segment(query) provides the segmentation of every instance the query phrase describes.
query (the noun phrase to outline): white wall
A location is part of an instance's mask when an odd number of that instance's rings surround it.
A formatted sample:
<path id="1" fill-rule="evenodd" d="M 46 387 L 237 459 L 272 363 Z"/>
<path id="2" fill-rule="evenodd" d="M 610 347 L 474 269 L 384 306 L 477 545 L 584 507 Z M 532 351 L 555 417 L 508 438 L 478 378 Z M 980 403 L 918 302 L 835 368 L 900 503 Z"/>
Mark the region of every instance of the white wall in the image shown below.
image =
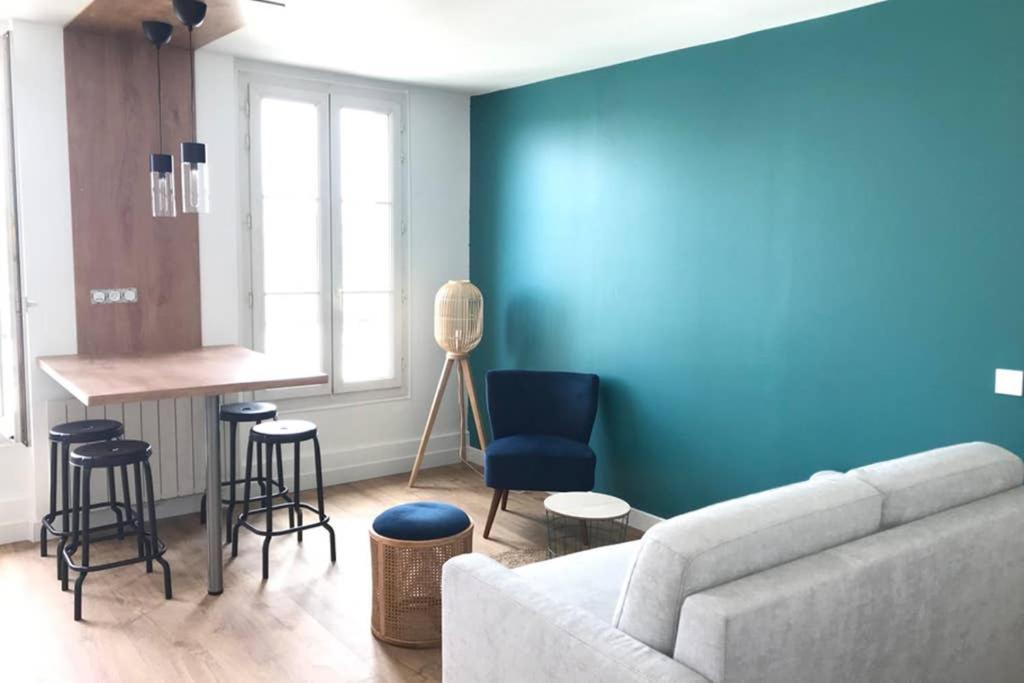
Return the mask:
<path id="1" fill-rule="evenodd" d="M 206 143 L 210 177 L 211 194 L 210 213 L 200 216 L 200 272 L 202 299 L 201 321 L 204 345 L 239 343 L 241 303 L 239 291 L 239 244 L 242 227 L 239 206 L 238 150 L 236 142 L 239 138 L 238 125 L 240 113 L 236 94 L 234 58 L 200 49 L 196 55 L 197 137 Z"/>
<path id="2" fill-rule="evenodd" d="M 17 195 L 22 251 L 23 295 L 31 303 L 26 310 L 25 322 L 30 428 L 33 448 L 5 447 L 0 453 L 0 543 L 30 534 L 45 497 L 48 473 L 45 401 L 66 395 L 36 367 L 36 356 L 76 352 L 76 339 L 65 88 L 63 61 L 63 36 L 60 27 L 16 21 L 12 25 L 12 77 Z"/>
<path id="3" fill-rule="evenodd" d="M 286 401 L 278 402 L 283 413 L 312 420 L 320 426 L 327 484 L 409 470 L 444 357 L 432 337 L 432 302 L 436 290 L 445 280 L 468 277 L 469 145 L 469 98 L 465 95 L 429 89 L 409 87 L 409 312 L 410 316 L 409 397 L 373 403 L 294 410 Z M 0 453 L 0 543 L 31 537 L 46 502 L 48 464 L 45 402 L 68 395 L 36 368 L 36 356 L 75 352 L 76 345 L 62 28 L 15 21 L 13 31 L 15 131 L 25 295 L 37 304 L 28 310 L 26 325 L 33 448 L 6 447 Z M 200 219 L 200 262 L 204 344 L 237 343 L 246 317 L 240 288 L 241 236 L 238 109 L 236 65 L 232 57 L 202 50 L 197 55 L 197 113 L 200 139 L 207 144 L 212 190 L 211 213 Z M 435 427 L 427 464 L 454 463 L 458 424 L 456 402 L 449 397 Z"/>
<path id="4" fill-rule="evenodd" d="M 277 400 L 282 415 L 311 420 L 318 424 L 325 453 L 326 481 L 333 483 L 410 470 L 444 357 L 433 339 L 433 298 L 438 288 L 448 279 L 469 278 L 469 97 L 460 93 L 383 83 L 387 88 L 405 88 L 409 95 L 408 130 L 409 198 L 409 395 L 404 398 L 354 405 L 309 407 L 310 399 L 303 400 L 301 409 L 285 400 Z M 242 124 L 236 66 L 249 72 L 266 70 L 278 75 L 298 74 L 350 84 L 373 85 L 373 81 L 323 72 L 298 71 L 289 67 L 235 61 L 232 57 L 204 50 L 197 53 L 197 114 L 200 139 L 207 143 L 212 188 L 211 214 L 200 217 L 200 240 L 204 343 L 242 343 L 249 313 L 243 296 L 241 259 L 249 257 L 242 250 L 242 212 L 239 191 L 245 185 L 238 154 L 239 128 Z M 428 452 L 428 465 L 454 461 L 458 429 L 457 402 L 449 395 L 437 422 Z"/>

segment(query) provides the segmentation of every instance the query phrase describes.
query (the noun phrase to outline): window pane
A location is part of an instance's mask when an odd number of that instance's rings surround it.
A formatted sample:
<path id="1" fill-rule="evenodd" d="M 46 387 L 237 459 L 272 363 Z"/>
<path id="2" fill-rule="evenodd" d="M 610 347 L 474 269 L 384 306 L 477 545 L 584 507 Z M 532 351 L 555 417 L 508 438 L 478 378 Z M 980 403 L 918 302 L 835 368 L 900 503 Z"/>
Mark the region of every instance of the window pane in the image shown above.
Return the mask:
<path id="1" fill-rule="evenodd" d="M 316 105 L 311 103 L 268 98 L 263 98 L 261 102 L 260 142 L 262 192 L 264 196 L 292 196 L 306 199 L 319 197 L 319 151 L 318 114 Z"/>
<path id="2" fill-rule="evenodd" d="M 322 371 L 322 358 L 321 307 L 319 294 L 302 294 L 300 295 L 267 295 L 264 300 L 265 310 L 264 351 L 269 355 L 300 362 L 304 367 Z"/>
<path id="3" fill-rule="evenodd" d="M 317 292 L 321 291 L 320 268 L 320 204 L 318 200 L 265 197 L 263 201 L 263 226 L 264 291 L 270 293 L 299 292 Z"/>
<path id="4" fill-rule="evenodd" d="M 391 202 L 391 175 L 390 115 L 381 112 L 348 108 L 342 108 L 340 112 L 340 129 L 339 133 L 342 201 L 355 200 L 363 202 Z"/>
<path id="5" fill-rule="evenodd" d="M 394 294 L 347 293 L 342 295 L 341 373 L 343 382 L 348 383 L 372 381 L 395 377 L 394 358 L 395 345 L 394 322 Z"/>
<path id="6" fill-rule="evenodd" d="M 388 204 L 344 202 L 342 208 L 342 289 L 347 292 L 362 291 L 392 291 L 393 285 L 392 207 Z"/>

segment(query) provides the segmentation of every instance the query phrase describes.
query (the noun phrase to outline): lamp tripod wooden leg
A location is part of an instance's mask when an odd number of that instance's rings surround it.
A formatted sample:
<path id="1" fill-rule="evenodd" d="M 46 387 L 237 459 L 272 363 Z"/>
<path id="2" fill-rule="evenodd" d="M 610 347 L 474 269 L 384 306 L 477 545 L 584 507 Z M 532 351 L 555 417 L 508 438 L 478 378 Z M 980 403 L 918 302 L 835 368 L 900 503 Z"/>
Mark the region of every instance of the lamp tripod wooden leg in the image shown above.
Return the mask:
<path id="1" fill-rule="evenodd" d="M 459 442 L 458 451 L 459 459 L 462 464 L 467 464 L 467 457 L 466 448 L 467 444 L 466 431 L 467 424 L 464 369 L 460 361 L 457 366 L 458 372 L 458 392 L 459 414 Z"/>
<path id="2" fill-rule="evenodd" d="M 473 414 L 481 449 L 486 449 L 486 437 L 468 360 L 465 355 L 447 354 L 422 436 L 408 484 L 411 487 L 415 486 L 432 430 L 437 417 L 452 368 L 458 363 L 457 371 L 459 386 L 460 408 L 460 424 L 459 457 L 462 462 L 467 462 L 465 438 L 466 426 L 466 417 L 464 394 L 468 395 L 470 407 Z"/>

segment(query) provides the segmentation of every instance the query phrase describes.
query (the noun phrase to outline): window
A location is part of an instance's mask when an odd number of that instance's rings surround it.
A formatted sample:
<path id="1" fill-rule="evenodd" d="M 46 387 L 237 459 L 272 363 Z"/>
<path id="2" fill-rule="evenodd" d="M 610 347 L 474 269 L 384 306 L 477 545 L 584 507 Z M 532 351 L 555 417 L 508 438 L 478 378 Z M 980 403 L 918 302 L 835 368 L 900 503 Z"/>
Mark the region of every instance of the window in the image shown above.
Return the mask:
<path id="1" fill-rule="evenodd" d="M 248 204 L 251 254 L 250 295 L 253 346 L 271 355 L 299 359 L 330 374 L 328 386 L 279 391 L 276 395 L 350 394 L 354 392 L 398 393 L 405 388 L 405 353 L 403 125 L 404 95 L 390 91 L 343 87 L 307 81 L 272 80 L 253 76 L 245 82 L 249 173 Z"/>
<path id="2" fill-rule="evenodd" d="M 24 359 L 23 355 L 18 231 L 15 188 L 15 177 L 10 69 L 10 33 L 3 34 L 0 46 L 0 222 L 0 312 L 0 433 L 4 438 L 16 440 L 27 444 L 28 432 L 24 424 L 27 416 L 24 388 Z"/>

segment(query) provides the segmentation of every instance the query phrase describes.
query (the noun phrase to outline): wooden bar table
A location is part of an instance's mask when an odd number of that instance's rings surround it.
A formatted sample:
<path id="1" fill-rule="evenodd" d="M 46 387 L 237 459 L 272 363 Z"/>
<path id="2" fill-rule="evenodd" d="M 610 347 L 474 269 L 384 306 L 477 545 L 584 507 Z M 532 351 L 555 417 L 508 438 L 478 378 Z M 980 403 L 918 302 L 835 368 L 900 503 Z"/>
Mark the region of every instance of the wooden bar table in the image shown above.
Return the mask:
<path id="1" fill-rule="evenodd" d="M 99 356 L 71 355 L 38 358 L 39 367 L 86 406 L 191 396 L 205 396 L 207 443 L 207 483 L 206 488 L 209 567 L 208 572 L 208 591 L 212 596 L 223 592 L 222 529 L 221 510 L 221 471 L 219 413 L 221 394 L 262 389 L 326 384 L 327 374 L 302 369 L 298 363 L 288 363 L 239 346 L 210 346 L 183 351 L 164 353 Z"/>

